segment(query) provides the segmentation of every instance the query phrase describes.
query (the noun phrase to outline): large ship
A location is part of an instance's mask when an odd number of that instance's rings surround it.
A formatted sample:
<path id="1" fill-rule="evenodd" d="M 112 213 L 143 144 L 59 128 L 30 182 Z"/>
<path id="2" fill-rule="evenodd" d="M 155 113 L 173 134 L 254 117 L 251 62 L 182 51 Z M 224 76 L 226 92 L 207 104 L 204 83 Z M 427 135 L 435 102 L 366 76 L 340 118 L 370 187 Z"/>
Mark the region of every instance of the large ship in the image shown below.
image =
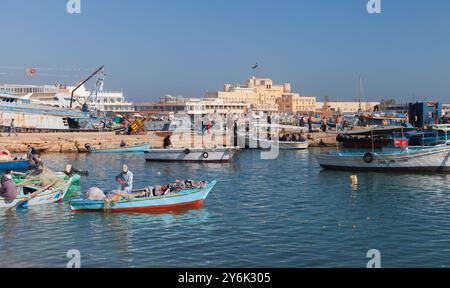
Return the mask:
<path id="1" fill-rule="evenodd" d="M 0 88 L 0 130 L 5 131 L 10 127 L 13 119 L 15 128 L 21 132 L 51 132 L 74 131 L 95 131 L 106 127 L 108 122 L 106 118 L 98 115 L 105 115 L 98 109 L 99 97 L 103 92 L 103 84 L 105 77 L 104 66 L 102 66 L 71 90 L 72 92 L 70 98 L 66 95 L 56 95 L 47 99 L 38 99 L 32 98 L 33 91 L 27 88 L 19 91 L 29 94 L 21 95 L 10 89 L 8 87 Z M 82 106 L 79 110 L 73 106 L 75 100 L 74 93 L 88 81 L 98 73 L 98 78 L 95 89 L 89 96 L 85 98 Z"/>
<path id="2" fill-rule="evenodd" d="M 0 91 L 0 130 L 7 131 L 10 126 L 13 118 L 14 124 L 18 131 L 23 132 L 50 132 L 76 130 L 96 130 L 101 127 L 105 121 L 101 118 L 94 117 L 90 112 L 84 112 L 80 110 L 65 108 L 65 109 L 47 104 L 43 102 L 30 99 L 26 97 L 21 97 L 7 93 L 4 91 Z"/>

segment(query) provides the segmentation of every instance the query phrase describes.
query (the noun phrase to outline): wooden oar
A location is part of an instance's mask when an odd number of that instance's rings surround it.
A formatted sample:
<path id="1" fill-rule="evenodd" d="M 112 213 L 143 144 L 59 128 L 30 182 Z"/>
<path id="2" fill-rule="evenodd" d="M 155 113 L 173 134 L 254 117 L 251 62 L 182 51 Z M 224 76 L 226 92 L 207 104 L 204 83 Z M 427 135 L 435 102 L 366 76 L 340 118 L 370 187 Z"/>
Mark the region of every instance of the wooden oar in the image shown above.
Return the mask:
<path id="1" fill-rule="evenodd" d="M 14 175 L 22 176 L 26 176 L 29 174 L 26 173 L 14 171 L 12 171 L 13 176 Z"/>
<path id="2" fill-rule="evenodd" d="M 21 201 L 20 201 L 13 206 L 8 209 L 8 210 L 12 210 L 20 206 L 36 197 L 40 194 L 45 191 L 58 182 L 59 181 L 55 181 L 50 184 L 42 188 L 37 191 L 35 191 L 32 195 L 25 199 Z"/>

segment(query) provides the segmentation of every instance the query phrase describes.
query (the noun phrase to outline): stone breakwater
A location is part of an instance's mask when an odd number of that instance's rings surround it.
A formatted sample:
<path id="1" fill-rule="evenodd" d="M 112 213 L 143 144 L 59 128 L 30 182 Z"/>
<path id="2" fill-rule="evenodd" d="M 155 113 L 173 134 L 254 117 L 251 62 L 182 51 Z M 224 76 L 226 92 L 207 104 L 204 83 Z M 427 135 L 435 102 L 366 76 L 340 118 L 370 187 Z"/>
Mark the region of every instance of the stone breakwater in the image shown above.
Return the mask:
<path id="1" fill-rule="evenodd" d="M 87 153 L 85 145 L 89 143 L 92 147 L 99 148 L 107 148 L 118 147 L 123 139 L 129 145 L 141 144 L 145 142 L 152 142 L 153 148 L 162 148 L 164 138 L 167 134 L 163 132 L 152 132 L 146 135 L 116 135 L 110 132 L 101 132 L 97 133 L 48 133 L 20 134 L 10 137 L 6 134 L 0 134 L 0 149 L 6 149 L 13 153 L 27 153 L 27 145 L 31 145 L 43 153 Z M 178 135 L 173 135 L 171 139 L 173 146 L 177 148 L 192 147 L 209 147 L 227 145 L 232 145 L 232 141 L 224 137 L 208 135 L 203 136 L 197 135 L 189 137 Z M 336 146 L 336 136 L 323 133 L 311 133 L 308 137 L 311 147 L 318 147 L 321 139 L 325 142 L 327 146 Z"/>

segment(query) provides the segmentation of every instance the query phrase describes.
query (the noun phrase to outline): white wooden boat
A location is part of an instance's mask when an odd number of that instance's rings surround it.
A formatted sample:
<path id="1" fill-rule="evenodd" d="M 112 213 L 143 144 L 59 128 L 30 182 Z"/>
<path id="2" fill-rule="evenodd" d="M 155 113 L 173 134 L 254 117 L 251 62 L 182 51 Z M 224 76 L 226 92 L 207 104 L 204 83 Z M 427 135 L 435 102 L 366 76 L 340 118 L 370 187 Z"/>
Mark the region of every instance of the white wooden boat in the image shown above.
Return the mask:
<path id="1" fill-rule="evenodd" d="M 29 185 L 31 186 L 18 187 L 19 196 L 11 202 L 7 202 L 4 198 L 0 197 L 0 210 L 12 208 L 18 204 L 20 204 L 17 208 L 25 209 L 29 207 L 48 204 L 60 202 L 65 196 L 72 182 L 72 178 L 67 179 L 69 180 L 63 182 L 63 184 L 56 187 L 51 187 L 40 193 L 36 197 L 32 198 L 30 196 L 35 192 L 42 188 L 41 186 Z M 28 201 L 24 201 L 28 199 Z"/>
<path id="2" fill-rule="evenodd" d="M 281 141 L 259 140 L 259 147 L 263 149 L 274 148 L 279 147 L 280 150 L 305 150 L 309 148 L 309 144 L 308 141 L 296 142 L 285 141 Z"/>
<path id="3" fill-rule="evenodd" d="M 424 172 L 450 172 L 450 145 L 442 145 L 426 147 L 409 147 L 402 150 L 386 152 L 336 152 L 320 154 L 316 156 L 317 160 L 322 167 L 326 169 L 358 171 L 392 171 L 405 172 L 409 171 Z"/>
<path id="4" fill-rule="evenodd" d="M 175 149 L 152 149 L 146 150 L 144 154 L 147 161 L 168 162 L 178 161 L 191 162 L 224 162 L 231 161 L 238 149 L 229 147 L 219 148 L 197 148 Z"/>
<path id="5" fill-rule="evenodd" d="M 246 137 L 246 147 L 248 147 L 248 149 L 273 149 L 278 147 L 278 149 L 283 150 L 305 150 L 309 148 L 309 142 L 307 141 L 283 141 L 263 139 L 259 139 L 255 137 L 247 136 Z"/>

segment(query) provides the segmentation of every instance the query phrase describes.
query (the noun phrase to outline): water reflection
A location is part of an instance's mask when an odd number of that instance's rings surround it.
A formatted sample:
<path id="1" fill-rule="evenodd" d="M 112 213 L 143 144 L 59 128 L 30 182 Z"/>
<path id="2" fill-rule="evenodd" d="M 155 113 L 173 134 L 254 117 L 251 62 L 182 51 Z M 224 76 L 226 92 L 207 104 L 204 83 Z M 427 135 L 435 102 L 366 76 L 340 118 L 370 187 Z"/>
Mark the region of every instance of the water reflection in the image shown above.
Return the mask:
<path id="1" fill-rule="evenodd" d="M 80 249 L 84 267 L 222 267 L 226 266 L 275 267 L 364 267 L 366 262 L 364 255 L 369 249 L 378 248 L 385 256 L 383 262 L 385 267 L 445 267 L 450 265 L 448 254 L 450 247 L 450 192 L 447 187 L 450 176 L 443 174 L 350 173 L 321 170 L 314 156 L 317 151 L 313 149 L 309 152 L 281 151 L 280 158 L 274 161 L 262 161 L 258 151 L 247 151 L 240 153 L 233 163 L 213 164 L 147 163 L 139 155 L 59 155 L 45 155 L 44 161 L 51 169 L 62 170 L 67 163 L 73 163 L 74 167 L 88 170 L 90 175 L 81 179 L 80 186 L 73 189 L 71 198 L 81 197 L 81 193 L 94 186 L 107 190 L 116 188 L 113 179 L 119 172 L 123 163 L 127 163 L 135 175 L 136 187 L 172 182 L 178 179 L 195 179 L 218 180 L 218 183 L 202 209 L 158 214 L 111 214 L 97 213 L 75 214 L 70 211 L 68 202 L 9 213 L 0 212 L 0 266 L 39 267 L 64 267 L 66 261 L 65 254 L 68 249 Z M 357 175 L 359 184 L 353 188 L 348 177 Z"/>

